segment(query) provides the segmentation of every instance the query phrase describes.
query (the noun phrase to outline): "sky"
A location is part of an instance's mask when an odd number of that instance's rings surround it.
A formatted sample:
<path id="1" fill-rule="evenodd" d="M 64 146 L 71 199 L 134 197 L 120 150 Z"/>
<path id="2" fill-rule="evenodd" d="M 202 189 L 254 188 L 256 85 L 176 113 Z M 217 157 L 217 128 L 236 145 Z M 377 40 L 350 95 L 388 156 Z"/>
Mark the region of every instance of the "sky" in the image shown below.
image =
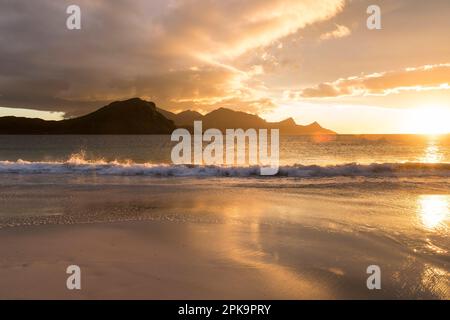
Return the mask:
<path id="1" fill-rule="evenodd" d="M 276 121 L 291 117 L 300 125 L 317 121 L 323 126 L 341 133 L 435 133 L 450 132 L 446 119 L 450 119 L 450 0 L 245 0 L 77 0 L 65 1 L 43 0 L 1 0 L 0 5 L 0 116 L 11 115 L 57 119 L 85 114 L 116 100 L 138 97 L 155 102 L 159 107 L 176 112 L 189 109 L 204 113 L 222 107 L 258 114 L 269 121 Z M 81 10 L 81 30 L 70 30 L 66 28 L 67 6 L 77 4 Z M 381 10 L 381 30 L 369 30 L 366 24 L 369 5 L 378 5 Z"/>

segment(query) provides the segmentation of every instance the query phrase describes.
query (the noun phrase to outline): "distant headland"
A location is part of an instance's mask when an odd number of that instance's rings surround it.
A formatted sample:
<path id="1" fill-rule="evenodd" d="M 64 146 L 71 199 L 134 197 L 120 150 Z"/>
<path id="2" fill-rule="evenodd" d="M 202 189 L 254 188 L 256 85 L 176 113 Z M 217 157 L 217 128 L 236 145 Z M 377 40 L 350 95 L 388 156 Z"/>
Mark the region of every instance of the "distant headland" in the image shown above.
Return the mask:
<path id="1" fill-rule="evenodd" d="M 137 98 L 113 102 L 96 111 L 80 117 L 56 121 L 48 121 L 35 118 L 13 117 L 0 117 L 0 134 L 34 134 L 38 135 L 49 134 L 118 134 L 122 135 L 133 134 L 170 134 L 177 128 L 191 128 L 194 121 L 201 120 L 203 124 L 203 129 L 215 128 L 223 131 L 227 129 L 247 129 L 251 128 L 258 129 L 279 129 L 281 135 L 335 135 L 333 131 L 323 128 L 316 122 L 305 126 L 297 125 L 292 118 L 279 122 L 268 122 L 256 115 L 224 108 L 217 109 L 205 115 L 192 111 L 184 111 L 177 114 L 158 108 L 154 103 Z"/>

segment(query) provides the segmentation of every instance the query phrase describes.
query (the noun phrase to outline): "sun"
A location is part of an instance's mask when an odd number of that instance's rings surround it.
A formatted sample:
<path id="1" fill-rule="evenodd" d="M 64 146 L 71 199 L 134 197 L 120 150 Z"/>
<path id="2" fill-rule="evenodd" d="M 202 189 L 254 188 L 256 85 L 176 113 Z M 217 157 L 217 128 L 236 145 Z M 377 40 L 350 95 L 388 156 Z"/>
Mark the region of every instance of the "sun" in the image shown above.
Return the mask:
<path id="1" fill-rule="evenodd" d="M 406 119 L 405 123 L 406 131 L 410 133 L 421 134 L 436 135 L 441 134 L 450 133 L 450 109 L 432 105 L 428 106 L 412 109 Z"/>

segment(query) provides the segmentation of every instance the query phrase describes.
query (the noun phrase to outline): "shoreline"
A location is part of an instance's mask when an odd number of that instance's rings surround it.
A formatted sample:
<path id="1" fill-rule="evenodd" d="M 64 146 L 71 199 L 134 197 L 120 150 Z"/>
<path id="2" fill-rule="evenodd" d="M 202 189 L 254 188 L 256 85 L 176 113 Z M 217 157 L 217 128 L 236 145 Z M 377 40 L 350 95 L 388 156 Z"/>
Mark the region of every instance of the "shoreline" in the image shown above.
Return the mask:
<path id="1" fill-rule="evenodd" d="M 118 178 L 90 177 L 90 183 L 79 177 L 30 176 L 7 182 L 0 187 L 0 220 L 5 226 L 0 231 L 0 299 L 233 299 L 450 299 L 449 222 L 446 214 L 436 215 L 432 208 L 443 208 L 450 201 L 450 195 L 444 185 L 413 185 L 377 183 L 370 184 L 352 183 L 341 185 L 301 185 L 297 183 L 257 184 L 234 180 L 219 184 L 216 179 L 146 180 L 138 183 L 125 177 Z M 69 291 L 66 287 L 68 265 L 78 265 L 82 269 L 81 291 Z M 382 290 L 367 290 L 367 267 L 379 264 L 383 275 Z M 7 228 L 9 218 L 16 224 Z"/>

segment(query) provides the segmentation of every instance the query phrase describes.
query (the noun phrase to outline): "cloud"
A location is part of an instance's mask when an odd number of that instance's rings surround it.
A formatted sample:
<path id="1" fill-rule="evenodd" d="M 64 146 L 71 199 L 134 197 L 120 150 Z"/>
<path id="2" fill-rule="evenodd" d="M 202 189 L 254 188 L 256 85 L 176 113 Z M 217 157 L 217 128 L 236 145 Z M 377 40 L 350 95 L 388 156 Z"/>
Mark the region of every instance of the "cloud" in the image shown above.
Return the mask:
<path id="1" fill-rule="evenodd" d="M 450 63 L 445 64 L 429 65 L 395 71 L 391 71 L 353 77 L 342 79 L 327 83 L 322 83 L 316 86 L 306 88 L 297 93 L 290 93 L 291 96 L 296 94 L 298 97 L 309 98 L 325 98 L 345 96 L 378 95 L 386 95 L 406 91 L 437 90 L 443 90 L 450 89 Z"/>
<path id="2" fill-rule="evenodd" d="M 341 38 L 349 36 L 351 34 L 351 30 L 347 27 L 343 25 L 337 25 L 336 23 L 336 29 L 332 31 L 325 33 L 321 34 L 320 36 L 320 40 L 325 40 Z"/>
<path id="3" fill-rule="evenodd" d="M 182 48 L 201 58 L 206 57 L 211 59 L 232 58 L 240 55 L 253 48 L 268 45 L 276 40 L 294 33 L 308 25 L 331 18 L 342 9 L 344 4 L 344 0 L 251 0 L 243 1 L 239 0 L 217 1 L 188 0 L 184 1 L 177 1 L 175 6 L 161 20 L 160 26 L 164 39 L 175 48 Z"/>
<path id="4" fill-rule="evenodd" d="M 207 104 L 216 105 L 221 102 L 234 101 L 245 106 L 258 101 L 266 101 L 259 78 L 264 72 L 263 68 L 250 61 L 248 65 L 239 63 L 240 56 L 254 49 L 267 46 L 312 24 L 332 17 L 342 10 L 345 0 L 226 0 L 162 0 L 104 1 L 78 0 L 82 15 L 82 30 L 70 31 L 66 29 L 66 8 L 73 2 L 46 0 L 36 1 L 16 0 L 0 2 L 0 106 L 34 108 L 44 110 L 64 111 L 70 114 L 80 114 L 109 101 L 134 96 L 148 97 L 169 108 L 176 109 L 182 106 L 207 108 Z"/>

